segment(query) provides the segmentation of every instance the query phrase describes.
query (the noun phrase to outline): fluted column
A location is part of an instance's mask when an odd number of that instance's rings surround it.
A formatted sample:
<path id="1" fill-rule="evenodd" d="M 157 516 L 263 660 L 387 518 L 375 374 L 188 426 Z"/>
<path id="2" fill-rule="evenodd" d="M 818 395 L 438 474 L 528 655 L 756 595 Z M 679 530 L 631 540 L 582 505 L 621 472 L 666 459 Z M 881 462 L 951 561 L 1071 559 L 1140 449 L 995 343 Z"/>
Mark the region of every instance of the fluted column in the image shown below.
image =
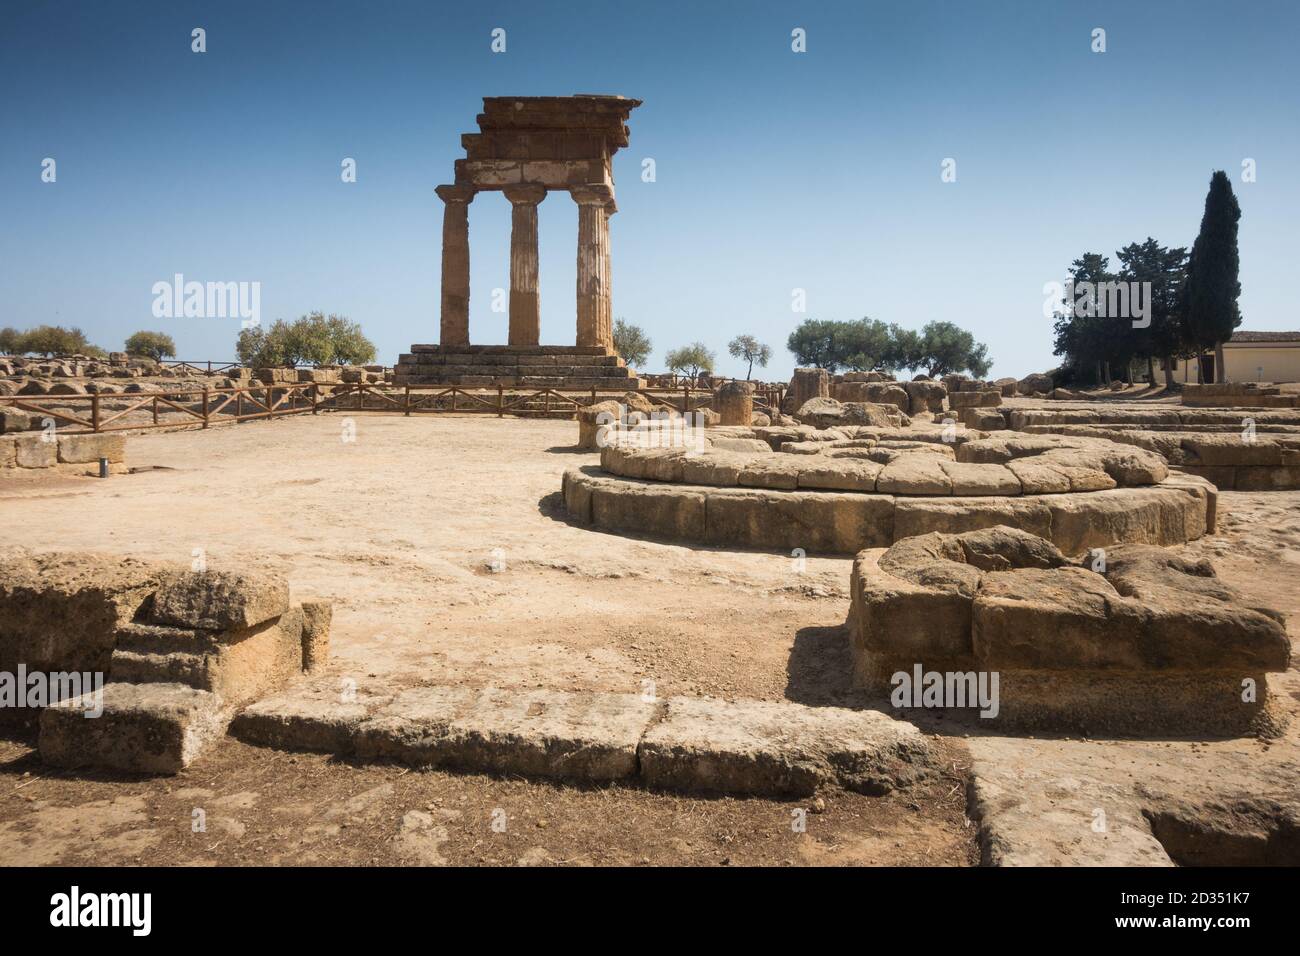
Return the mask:
<path id="1" fill-rule="evenodd" d="M 605 209 L 605 213 L 601 221 L 601 255 L 603 275 L 603 300 L 602 340 L 612 351 L 613 345 L 612 282 L 609 218 L 617 212 L 617 206 L 612 197 Z"/>
<path id="2" fill-rule="evenodd" d="M 468 206 L 477 191 L 474 186 L 444 185 L 436 188 L 435 192 L 445 202 L 442 236 L 442 261 L 440 315 L 440 345 L 469 345 L 469 307 L 470 285 L 468 222 Z"/>
<path id="3" fill-rule="evenodd" d="M 539 344 L 540 322 L 538 269 L 538 226 L 537 207 L 546 197 L 546 187 L 537 183 L 504 187 L 503 192 L 512 205 L 512 227 L 510 252 L 509 345 L 513 347 L 535 347 Z"/>
<path id="4" fill-rule="evenodd" d="M 607 257 L 602 250 L 607 249 L 601 238 L 607 235 L 606 207 L 612 198 L 610 188 L 602 185 L 572 186 L 570 191 L 579 208 L 577 259 L 577 329 L 576 344 L 581 347 L 603 347 L 608 349 L 612 341 L 604 332 L 604 321 L 608 311 L 607 296 Z"/>

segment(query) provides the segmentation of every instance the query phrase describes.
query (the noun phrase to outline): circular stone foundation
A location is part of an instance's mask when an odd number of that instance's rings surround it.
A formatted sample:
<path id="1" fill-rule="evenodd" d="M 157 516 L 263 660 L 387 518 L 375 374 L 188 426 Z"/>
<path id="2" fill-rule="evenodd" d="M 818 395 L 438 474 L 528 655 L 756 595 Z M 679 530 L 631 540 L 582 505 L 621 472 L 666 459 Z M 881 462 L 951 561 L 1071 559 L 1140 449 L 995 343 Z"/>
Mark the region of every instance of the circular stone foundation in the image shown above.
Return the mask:
<path id="1" fill-rule="evenodd" d="M 888 546 L 904 538 L 936 531 L 953 534 L 1005 524 L 1038 535 L 1072 556 L 1119 543 L 1182 544 L 1214 530 L 1216 487 L 1200 477 L 1170 473 L 1161 455 L 1102 439 L 956 429 L 932 426 L 896 429 L 867 426 L 819 430 L 802 427 L 710 428 L 696 447 L 645 447 L 657 433 L 611 432 L 599 466 L 569 469 L 562 480 L 566 509 L 576 519 L 605 529 L 710 545 L 841 554 Z"/>

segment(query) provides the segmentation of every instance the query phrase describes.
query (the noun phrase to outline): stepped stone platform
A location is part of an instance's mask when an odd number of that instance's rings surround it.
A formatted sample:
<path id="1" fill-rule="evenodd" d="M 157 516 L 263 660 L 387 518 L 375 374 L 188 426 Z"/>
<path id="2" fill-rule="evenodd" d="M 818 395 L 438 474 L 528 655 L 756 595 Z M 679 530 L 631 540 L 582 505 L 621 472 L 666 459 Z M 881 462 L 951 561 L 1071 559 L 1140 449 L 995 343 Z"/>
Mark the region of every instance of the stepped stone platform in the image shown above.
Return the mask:
<path id="1" fill-rule="evenodd" d="M 21 716 L 39 718 L 38 750 L 44 763 L 65 767 L 101 767 L 137 772 L 178 773 L 223 733 L 235 711 L 326 660 L 332 609 L 327 602 L 291 603 L 287 583 L 277 576 L 179 570 L 159 565 L 87 554 L 31 554 L 16 549 L 0 555 L 0 670 L 48 674 L 52 686 L 57 675 L 82 675 L 74 693 L 59 693 Z"/>
<path id="2" fill-rule="evenodd" d="M 1269 607 L 1253 606 L 1217 579 L 1209 560 L 1184 558 L 1167 549 L 1139 544 L 1121 545 L 1072 561 L 1040 537 L 1005 526 L 956 535 L 932 533 L 859 554 L 854 563 L 849 621 L 856 683 L 889 693 L 900 673 L 998 674 L 998 706 L 975 722 L 992 727 L 1077 732 L 1087 736 L 1171 734 L 1232 735 L 1276 730 L 1265 709 L 1269 700 L 1266 674 L 1288 669 L 1291 651 L 1283 614 Z"/>
<path id="3" fill-rule="evenodd" d="M 1170 464 L 1185 472 L 1206 478 L 1221 489 L 1243 491 L 1272 491 L 1300 489 L 1300 430 L 1290 426 L 1272 426 L 1286 431 L 1266 430 L 1257 426 L 1246 432 L 1238 424 L 1231 426 L 1207 426 L 1207 430 L 1186 431 L 1125 425 L 1076 425 L 1032 426 L 1028 431 L 1101 438 L 1142 448 L 1161 454 Z"/>
<path id="4" fill-rule="evenodd" d="M 726 701 L 704 697 L 644 698 L 640 695 L 431 685 L 398 691 L 374 682 L 360 682 L 346 702 L 340 699 L 337 679 L 309 681 L 248 707 L 232 724 L 230 733 L 247 742 L 284 749 L 324 751 L 362 760 L 392 760 L 412 765 L 586 783 L 626 782 L 667 790 L 802 797 L 828 785 L 874 794 L 907 787 L 932 772 L 934 759 L 928 740 L 914 725 L 878 712 L 753 700 Z"/>
<path id="5" fill-rule="evenodd" d="M 1281 387 L 1268 383 L 1246 382 L 1226 382 L 1205 384 L 1187 384 L 1183 386 L 1182 401 L 1186 407 L 1232 407 L 1295 408 L 1300 407 L 1300 395 L 1293 391 L 1283 392 Z"/>
<path id="6" fill-rule="evenodd" d="M 1170 473 L 1164 459 L 1151 452 L 1099 439 L 920 427 L 849 426 L 826 429 L 801 427 L 707 428 L 704 448 L 649 448 L 612 444 L 602 449 L 600 467 L 569 468 L 561 482 L 566 509 L 578 521 L 611 530 L 714 545 L 849 554 L 934 531 L 954 533 L 1007 524 L 1037 534 L 1071 555 L 1119 543 L 1182 544 L 1214 530 L 1218 489 L 1201 477 Z"/>
<path id="7" fill-rule="evenodd" d="M 410 353 L 402 354 L 392 375 L 395 385 L 452 385 L 469 387 L 560 388 L 624 391 L 642 389 L 646 383 L 616 355 L 599 346 L 536 346 L 530 347 L 454 345 L 412 345 Z"/>
<path id="8" fill-rule="evenodd" d="M 1205 478 L 1223 490 L 1270 491 L 1300 489 L 1300 414 L 1294 411 L 1190 409 L 1166 406 L 1143 409 L 1015 409 L 1005 415 L 1011 428 L 1031 434 L 1105 439 L 1156 452 L 1182 471 Z"/>

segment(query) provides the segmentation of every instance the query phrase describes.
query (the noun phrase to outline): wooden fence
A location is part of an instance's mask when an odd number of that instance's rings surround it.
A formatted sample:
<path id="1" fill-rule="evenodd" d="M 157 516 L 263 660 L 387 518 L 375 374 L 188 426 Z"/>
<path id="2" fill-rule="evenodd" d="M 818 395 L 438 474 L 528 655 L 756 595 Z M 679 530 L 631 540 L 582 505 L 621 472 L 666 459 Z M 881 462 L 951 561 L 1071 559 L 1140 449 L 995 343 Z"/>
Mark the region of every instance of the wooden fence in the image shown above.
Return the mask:
<path id="1" fill-rule="evenodd" d="M 457 386 L 398 386 L 375 384 L 288 383 L 227 388 L 163 387 L 159 392 L 0 396 L 0 407 L 10 407 L 52 420 L 69 434 L 195 428 L 293 415 L 327 412 L 385 412 L 405 415 L 439 413 L 505 415 L 524 417 L 553 417 L 604 400 L 617 400 L 621 393 L 551 388 L 533 390 L 468 388 Z M 638 391 L 657 405 L 676 411 L 692 411 L 702 406 L 712 393 L 685 385 L 679 389 L 645 389 Z M 757 390 L 754 403 L 756 412 L 779 407 L 783 388 Z M 147 421 L 128 420 L 128 416 L 143 411 Z"/>

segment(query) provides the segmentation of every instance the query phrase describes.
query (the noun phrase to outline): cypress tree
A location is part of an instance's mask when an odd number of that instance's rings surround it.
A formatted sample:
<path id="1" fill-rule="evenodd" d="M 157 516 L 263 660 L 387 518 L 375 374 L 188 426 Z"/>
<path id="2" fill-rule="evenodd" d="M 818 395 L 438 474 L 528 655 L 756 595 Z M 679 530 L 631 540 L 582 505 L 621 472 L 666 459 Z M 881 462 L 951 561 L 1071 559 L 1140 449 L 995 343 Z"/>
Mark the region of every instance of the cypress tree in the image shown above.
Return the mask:
<path id="1" fill-rule="evenodd" d="M 1213 347 L 1216 353 L 1217 380 L 1222 380 L 1224 372 L 1222 345 L 1242 322 L 1238 301 L 1241 289 L 1239 278 L 1238 223 L 1241 211 L 1226 173 L 1220 170 L 1214 173 L 1211 180 L 1199 233 L 1191 251 L 1185 288 L 1184 315 L 1188 339 L 1203 350 Z M 1204 382 L 1204 370 L 1199 369 L 1200 380 Z"/>

